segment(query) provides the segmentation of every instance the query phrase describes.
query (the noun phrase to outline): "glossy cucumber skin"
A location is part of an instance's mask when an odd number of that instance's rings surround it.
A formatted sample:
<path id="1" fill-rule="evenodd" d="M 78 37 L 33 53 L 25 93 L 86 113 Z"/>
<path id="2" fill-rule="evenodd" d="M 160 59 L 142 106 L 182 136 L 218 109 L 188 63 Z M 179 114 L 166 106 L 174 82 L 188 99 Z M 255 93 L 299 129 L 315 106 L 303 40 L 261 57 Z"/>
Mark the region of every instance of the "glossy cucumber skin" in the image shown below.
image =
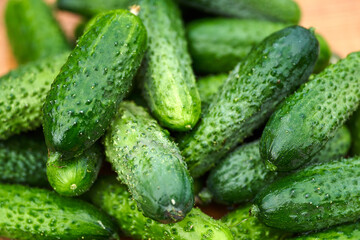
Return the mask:
<path id="1" fill-rule="evenodd" d="M 333 226 L 339 224 L 354 221 L 359 218 L 360 208 L 360 188 L 358 182 L 359 178 L 360 158 L 357 157 L 310 166 L 302 170 L 281 179 L 268 186 L 257 195 L 255 200 L 255 204 L 252 208 L 252 212 L 260 221 L 269 226 L 293 232 L 298 232 L 315 231 Z"/>
<path id="2" fill-rule="evenodd" d="M 311 79 L 282 103 L 267 123 L 262 135 L 260 145 L 260 154 L 270 170 L 285 171 L 293 170 L 307 163 L 326 143 L 344 123 L 357 108 L 360 100 L 360 52 L 356 52 L 348 55 L 348 57 L 328 67 L 322 72 Z"/>
<path id="3" fill-rule="evenodd" d="M 359 222 L 355 222 L 357 223 L 352 223 L 346 224 L 331 228 L 327 230 L 316 233 L 311 233 L 307 235 L 301 236 L 295 238 L 293 239 L 300 240 L 356 240 L 360 239 L 360 229 Z"/>
<path id="4" fill-rule="evenodd" d="M 165 127 L 177 131 L 187 131 L 193 128 L 199 119 L 201 112 L 201 104 L 199 94 L 196 87 L 195 78 L 191 65 L 191 61 L 190 56 L 187 51 L 187 43 L 185 37 L 185 33 L 179 10 L 173 0 L 165 0 L 161 1 L 153 0 L 143 0 L 139 2 L 140 8 L 139 16 L 142 20 L 148 32 L 149 41 L 149 46 L 138 75 L 138 80 L 142 86 L 144 98 L 148 103 L 151 112 L 160 123 Z"/>
<path id="5" fill-rule="evenodd" d="M 322 35 L 318 34 L 316 34 L 316 37 L 319 43 L 320 48 L 319 57 L 314 68 L 314 73 L 319 73 L 325 69 L 329 64 L 331 56 L 332 56 L 332 52 L 329 45 L 326 40 Z"/>
<path id="6" fill-rule="evenodd" d="M 85 239 L 92 240 L 97 239 L 101 240 L 110 239 L 118 239 L 115 227 L 109 217 L 90 204 L 80 200 L 62 197 L 53 192 L 47 190 L 27 187 L 19 185 L 14 185 L 0 184 L 0 236 L 22 240 L 47 240 L 64 239 L 64 240 Z"/>
<path id="7" fill-rule="evenodd" d="M 144 213 L 145 216 L 165 223 L 182 220 L 194 205 L 193 184 L 192 179 L 187 171 L 185 164 L 178 148 L 169 138 L 169 133 L 161 128 L 158 124 L 143 107 L 136 106 L 133 102 L 122 102 L 120 106 L 117 117 L 112 123 L 104 139 L 105 151 L 107 159 L 111 164 L 113 168 L 118 174 L 120 180 L 127 185 L 133 197 L 137 202 L 139 207 Z"/>
<path id="8" fill-rule="evenodd" d="M 5 20 L 8 37 L 10 41 L 13 52 L 19 64 L 21 64 L 40 59 L 45 57 L 57 55 L 70 50 L 68 43 L 58 24 L 53 16 L 50 8 L 45 4 L 43 0 L 8 0 L 5 12 Z"/>
<path id="9" fill-rule="evenodd" d="M 61 67 L 66 60 L 69 52 L 35 61 L 21 66 L 5 75 L 0 78 L 0 139 L 4 140 L 15 134 L 35 129 L 41 126 L 42 120 L 42 113 L 41 109 L 53 79 L 55 78 Z"/>
<path id="10" fill-rule="evenodd" d="M 213 75 L 199 78 L 196 82 L 200 97 L 201 101 L 202 114 L 207 111 L 208 107 L 216 93 L 221 89 L 221 87 L 229 75 L 225 74 L 219 74 L 217 75 Z"/>
<path id="11" fill-rule="evenodd" d="M 79 155 L 98 140 L 105 132 L 115 114 L 121 101 L 129 90 L 134 76 L 140 64 L 146 49 L 146 30 L 138 17 L 125 10 L 115 10 L 98 15 L 84 35 L 79 39 L 78 43 L 56 78 L 46 99 L 43 110 L 44 116 L 43 128 L 47 145 L 50 151 L 61 153 L 64 159 Z"/>
<path id="12" fill-rule="evenodd" d="M 296 2 L 292 0 L 274 0 L 270 1 L 266 0 L 178 0 L 182 3 L 200 9 L 204 11 L 224 16 L 239 18 L 259 19 L 266 20 L 296 24 L 300 21 L 300 9 Z"/>
<path id="13" fill-rule="evenodd" d="M 237 148 L 223 159 L 220 164 L 213 169 L 210 173 L 207 180 L 207 187 L 212 194 L 214 200 L 221 203 L 230 204 L 245 202 L 253 199 L 258 192 L 267 185 L 282 176 L 282 175 L 267 169 L 261 158 L 259 150 L 259 140 L 243 145 Z M 346 155 L 349 150 L 351 143 L 351 138 L 350 133 L 347 127 L 343 126 L 338 131 L 333 138 L 329 140 L 321 151 L 316 154 L 308 164 L 309 165 L 323 163 L 338 159 Z"/>
<path id="14" fill-rule="evenodd" d="M 213 18 L 192 21 L 187 27 L 187 36 L 189 44 L 189 51 L 193 61 L 193 65 L 195 72 L 205 74 L 226 73 L 233 69 L 241 60 L 245 58 L 252 48 L 258 44 L 269 35 L 286 27 L 290 24 L 270 22 L 262 20 L 242 19 L 214 18 Z"/>
<path id="15" fill-rule="evenodd" d="M 110 176 L 110 177 L 99 179 L 89 193 L 91 201 L 111 216 L 115 218 L 120 228 L 127 236 L 131 236 L 135 239 L 145 239 L 172 240 L 205 239 L 222 240 L 233 239 L 229 230 L 224 225 L 201 212 L 199 209 L 195 208 L 190 211 L 186 218 L 179 222 L 168 224 L 163 224 L 143 216 L 142 212 L 138 210 L 136 202 L 132 198 L 125 185 L 123 185 L 114 178 Z"/>
<path id="16" fill-rule="evenodd" d="M 317 58 L 318 48 L 318 43 L 312 32 L 301 27 L 293 26 L 282 30 L 271 35 L 250 52 L 247 58 L 238 64 L 236 68 L 232 71 L 220 90 L 210 104 L 208 111 L 200 121 L 196 128 L 180 140 L 179 146 L 186 161 L 193 177 L 198 177 L 214 166 L 214 164 L 240 143 L 247 137 L 251 135 L 253 131 L 264 123 L 279 103 L 307 79 L 313 70 Z"/>
<path id="17" fill-rule="evenodd" d="M 46 165 L 46 171 L 49 182 L 55 191 L 61 195 L 66 196 L 78 196 L 89 190 L 97 178 L 101 165 L 103 157 L 103 150 L 99 144 L 96 143 L 82 153 L 80 156 L 72 158 L 67 160 L 62 160 L 58 153 L 53 155 L 51 153 Z"/>

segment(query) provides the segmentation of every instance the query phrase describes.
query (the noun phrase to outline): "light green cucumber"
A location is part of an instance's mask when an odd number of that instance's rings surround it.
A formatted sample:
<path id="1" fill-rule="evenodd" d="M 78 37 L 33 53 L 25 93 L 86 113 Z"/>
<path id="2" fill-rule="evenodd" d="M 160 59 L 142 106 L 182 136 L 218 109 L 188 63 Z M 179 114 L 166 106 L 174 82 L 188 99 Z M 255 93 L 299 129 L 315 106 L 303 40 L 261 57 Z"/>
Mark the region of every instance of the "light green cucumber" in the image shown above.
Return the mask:
<path id="1" fill-rule="evenodd" d="M 306 235 L 297 237 L 293 239 L 300 240 L 336 240 L 334 239 L 341 240 L 356 240 L 360 239 L 360 226 L 359 222 L 355 222 L 357 223 L 351 223 L 338 226 L 319 232 L 315 233 L 310 233 Z"/>

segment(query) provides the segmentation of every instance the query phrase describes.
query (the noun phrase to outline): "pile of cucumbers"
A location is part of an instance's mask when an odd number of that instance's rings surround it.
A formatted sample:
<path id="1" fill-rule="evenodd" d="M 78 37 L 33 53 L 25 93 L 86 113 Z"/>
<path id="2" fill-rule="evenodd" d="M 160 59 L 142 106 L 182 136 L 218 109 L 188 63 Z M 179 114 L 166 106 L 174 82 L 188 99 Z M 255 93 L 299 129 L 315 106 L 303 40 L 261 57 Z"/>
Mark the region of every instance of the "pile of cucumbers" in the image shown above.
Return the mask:
<path id="1" fill-rule="evenodd" d="M 129 237 L 136 239 L 192 240 L 265 239 L 360 239 L 360 113 L 360 52 L 353 52 L 343 59 L 330 63 L 333 54 L 325 39 L 312 28 L 299 27 L 300 9 L 294 0 L 57 0 L 56 5 L 49 5 L 42 0 L 8 0 L 4 14 L 9 42 L 19 66 L 0 78 L 0 236 L 12 239 L 117 239 Z M 82 15 L 82 21 L 76 29 L 76 39 L 66 38 L 54 16 L 54 8 Z M 223 212 L 230 212 L 217 221 L 200 210 L 211 202 L 213 210 L 222 204 Z"/>

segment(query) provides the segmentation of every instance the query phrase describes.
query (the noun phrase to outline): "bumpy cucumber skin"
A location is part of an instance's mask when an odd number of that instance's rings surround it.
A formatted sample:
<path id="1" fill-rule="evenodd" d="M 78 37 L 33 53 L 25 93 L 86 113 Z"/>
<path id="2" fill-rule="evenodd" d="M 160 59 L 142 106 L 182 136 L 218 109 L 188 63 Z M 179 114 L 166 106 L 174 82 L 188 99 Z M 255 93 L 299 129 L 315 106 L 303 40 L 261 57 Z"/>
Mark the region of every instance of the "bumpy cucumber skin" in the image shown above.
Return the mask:
<path id="1" fill-rule="evenodd" d="M 254 141 L 254 142 L 246 144 L 237 148 L 223 159 L 223 161 L 211 171 L 207 180 L 207 186 L 213 196 L 213 199 L 218 202 L 228 204 L 234 204 L 252 200 L 261 189 L 272 182 L 279 177 L 280 177 L 277 172 L 273 172 L 267 169 L 261 158 L 259 150 L 259 141 Z M 351 143 L 351 138 L 350 133 L 347 127 L 343 126 L 338 131 L 333 138 L 329 140 L 321 151 L 316 154 L 308 164 L 310 165 L 323 163 L 338 159 L 346 155 L 349 150 Z"/>
<path id="2" fill-rule="evenodd" d="M 272 228 L 268 227 L 260 222 L 258 219 L 250 215 L 249 211 L 252 205 L 245 205 L 228 214 L 220 220 L 229 228 L 233 235 L 235 240 L 275 240 L 286 239 L 290 234 L 286 232 Z"/>
<path id="3" fill-rule="evenodd" d="M 177 240 L 200 239 L 227 240 L 233 239 L 229 230 L 220 222 L 215 220 L 203 213 L 197 208 L 192 209 L 185 219 L 180 222 L 171 224 L 162 224 L 143 216 L 141 212 L 138 209 L 136 203 L 132 198 L 125 185 L 123 185 L 113 177 L 110 176 L 106 178 L 99 179 L 89 193 L 91 201 L 97 206 L 116 219 L 120 229 L 127 235 L 138 239 Z"/>
<path id="4" fill-rule="evenodd" d="M 149 47 L 138 75 L 138 79 L 143 89 L 143 94 L 153 115 L 165 127 L 177 131 L 187 131 L 193 128 L 199 119 L 201 112 L 201 105 L 199 93 L 196 87 L 195 78 L 191 65 L 191 61 L 190 56 L 187 51 L 187 44 L 183 25 L 179 11 L 173 0 L 143 0 L 139 2 L 141 9 L 139 15 L 147 29 L 149 38 Z"/>
<path id="5" fill-rule="evenodd" d="M 199 93 L 201 101 L 201 104 L 202 114 L 207 111 L 208 107 L 216 93 L 220 90 L 220 88 L 223 84 L 227 78 L 229 76 L 226 74 L 221 74 L 217 75 L 209 76 L 199 78 L 197 81 L 197 86 Z"/>
<path id="6" fill-rule="evenodd" d="M 161 128 L 158 124 L 149 114 L 144 108 L 137 106 L 131 102 L 121 102 L 117 117 L 112 123 L 104 139 L 105 149 L 107 159 L 112 165 L 114 169 L 119 175 L 119 179 L 129 187 L 129 190 L 143 212 L 145 216 L 164 223 L 174 221 L 182 220 L 194 205 L 193 182 L 187 171 L 186 166 L 181 155 L 176 145 L 168 138 L 169 133 Z"/>
<path id="7" fill-rule="evenodd" d="M 22 240 L 53 240 L 57 239 L 72 240 L 77 239 L 92 240 L 97 239 L 101 240 L 110 239 L 118 239 L 116 230 L 110 218 L 92 205 L 83 201 L 59 196 L 56 193 L 41 189 L 27 187 L 19 185 L 12 185 L 0 184 L 0 236 Z"/>
<path id="8" fill-rule="evenodd" d="M 46 171 L 49 182 L 55 191 L 61 195 L 66 196 L 78 196 L 88 191 L 95 181 L 98 175 L 101 165 L 103 157 L 102 147 L 98 144 L 93 144 L 90 148 L 86 150 L 78 157 L 73 158 L 66 160 L 62 160 L 59 154 L 55 154 L 51 153 L 46 165 Z"/>
<path id="9" fill-rule="evenodd" d="M 193 61 L 193 65 L 195 72 L 203 74 L 225 73 L 231 70 L 243 59 L 244 59 L 254 46 L 258 44 L 269 35 L 290 25 L 287 24 L 270 22 L 261 20 L 241 19 L 211 18 L 209 19 L 203 19 L 192 22 L 187 26 L 187 36 L 189 44 L 189 51 Z"/>
<path id="10" fill-rule="evenodd" d="M 325 39 L 322 35 L 318 34 L 316 34 L 316 37 L 319 43 L 320 48 L 319 57 L 314 68 L 314 73 L 319 73 L 325 69 L 329 64 L 332 53 L 330 47 Z"/>
<path id="11" fill-rule="evenodd" d="M 4 140 L 15 134 L 26 131 L 33 130 L 41 126 L 42 120 L 42 106 L 53 80 L 59 72 L 61 67 L 66 60 L 69 52 L 55 56 L 54 56 L 29 63 L 18 68 L 1 77 L 0 78 L 0 139 Z"/>
<path id="12" fill-rule="evenodd" d="M 356 240 L 360 239 L 360 228 L 359 221 L 355 223 L 342 225 L 320 232 L 316 233 L 310 233 L 310 234 L 294 238 L 294 239 L 299 240 Z"/>
<path id="13" fill-rule="evenodd" d="M 260 153 L 270 170 L 284 171 L 293 170 L 307 163 L 326 143 L 335 134 L 337 129 L 341 126 L 358 107 L 360 100 L 360 52 L 351 53 L 346 59 L 341 60 L 337 63 L 330 66 L 306 83 L 292 95 L 286 99 L 271 117 L 266 126 L 261 137 L 260 148 Z"/>
<path id="14" fill-rule="evenodd" d="M 15 136 L 5 141 L 0 141 L 0 182 L 15 183 L 37 186 L 48 186 L 48 183 L 45 169 L 47 157 L 47 150 L 44 138 L 37 135 L 36 131 L 31 133 Z"/>
<path id="15" fill-rule="evenodd" d="M 349 158 L 308 167 L 302 170 L 281 179 L 268 186 L 257 195 L 255 200 L 255 204 L 252 208 L 252 212 L 260 221 L 269 226 L 293 232 L 302 232 L 319 230 L 343 223 L 358 220 L 360 211 L 360 186 L 358 183 L 359 178 L 360 158 Z"/>
<path id="16" fill-rule="evenodd" d="M 219 15 L 240 18 L 258 19 L 295 24 L 299 22 L 301 13 L 298 5 L 295 1 L 291 0 L 274 0 L 270 1 L 266 0 L 177 0 L 185 4 L 202 10 L 208 12 L 213 13 Z"/>
<path id="17" fill-rule="evenodd" d="M 61 153 L 64 159 L 79 155 L 98 140 L 104 133 L 117 111 L 119 104 L 130 88 L 134 76 L 140 64 L 146 49 L 147 34 L 145 28 L 138 17 L 125 10 L 117 10 L 100 14 L 86 32 L 79 40 L 77 46 L 72 52 L 56 78 L 46 99 L 43 110 L 44 114 L 44 134 L 49 151 Z"/>
<path id="18" fill-rule="evenodd" d="M 61 30 L 52 14 L 50 8 L 45 4 L 43 0 L 8 0 L 5 12 L 5 21 L 7 29 L 7 33 L 10 41 L 13 52 L 17 60 L 21 64 L 62 53 L 69 50 L 69 46 L 64 35 Z"/>
<path id="19" fill-rule="evenodd" d="M 300 85 L 307 80 L 313 70 L 317 58 L 318 48 L 318 43 L 315 37 L 310 31 L 298 26 L 294 26 L 282 30 L 271 35 L 250 52 L 247 58 L 238 64 L 236 68 L 232 71 L 219 92 L 213 99 L 207 112 L 194 130 L 180 140 L 180 148 L 188 164 L 190 172 L 193 177 L 200 177 L 228 152 L 241 142 L 266 121 L 277 105 Z"/>

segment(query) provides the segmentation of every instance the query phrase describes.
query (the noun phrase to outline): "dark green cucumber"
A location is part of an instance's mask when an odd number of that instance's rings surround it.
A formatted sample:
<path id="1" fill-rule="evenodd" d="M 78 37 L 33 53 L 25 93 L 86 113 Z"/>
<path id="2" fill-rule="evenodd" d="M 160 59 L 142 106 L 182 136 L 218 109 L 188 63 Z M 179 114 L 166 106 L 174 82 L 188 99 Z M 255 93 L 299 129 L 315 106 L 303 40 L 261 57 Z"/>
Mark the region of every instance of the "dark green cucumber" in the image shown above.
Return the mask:
<path id="1" fill-rule="evenodd" d="M 245 205 L 228 214 L 220 220 L 229 228 L 233 235 L 235 240 L 275 240 L 286 239 L 290 235 L 289 233 L 272 228 L 268 227 L 260 222 L 258 219 L 250 215 L 249 211 L 252 205 Z"/>
<path id="2" fill-rule="evenodd" d="M 253 199 L 258 192 L 264 187 L 272 182 L 279 177 L 278 172 L 273 172 L 267 169 L 260 156 L 259 147 L 259 141 L 254 141 L 254 142 L 243 145 L 237 148 L 223 159 L 220 164 L 211 171 L 207 180 L 207 187 L 212 194 L 214 200 L 221 203 L 230 204 L 245 202 Z M 308 164 L 317 164 L 338 159 L 346 155 L 349 150 L 351 143 L 350 131 L 344 126 L 338 130 L 334 138 L 330 139 L 322 150 L 316 154 Z"/>
<path id="3" fill-rule="evenodd" d="M 190 6 L 200 9 L 204 11 L 224 16 L 240 18 L 258 19 L 267 20 L 278 22 L 282 22 L 294 24 L 298 23 L 300 19 L 300 10 L 298 5 L 295 1 L 291 0 L 222 0 L 178 0 L 178 1 Z"/>
<path id="4" fill-rule="evenodd" d="M 346 59 L 341 60 L 337 63 L 329 66 L 322 72 L 311 79 L 282 103 L 267 123 L 262 135 L 260 145 L 260 153 L 270 170 L 284 171 L 293 170 L 307 163 L 326 143 L 335 134 L 337 129 L 342 126 L 349 117 L 358 107 L 360 100 L 360 52 L 350 54 Z"/>
<path id="5" fill-rule="evenodd" d="M 216 96 L 214 96 L 207 112 L 193 131 L 180 140 L 180 148 L 188 164 L 192 176 L 198 177 L 214 166 L 214 164 L 240 143 L 247 137 L 251 135 L 253 131 L 264 123 L 279 103 L 300 85 L 307 80 L 312 71 L 316 61 L 318 52 L 318 43 L 313 32 L 298 26 L 294 26 L 282 30 L 271 35 L 251 51 L 246 59 L 238 64 L 236 68 L 232 71 Z"/>
<path id="6" fill-rule="evenodd" d="M 66 196 L 78 196 L 89 190 L 95 181 L 98 175 L 101 165 L 103 157 L 103 153 L 100 144 L 95 144 L 86 150 L 78 157 L 73 158 L 66 160 L 62 160 L 60 156 L 55 154 L 50 157 L 47 162 L 46 167 L 46 171 L 49 182 L 55 191 L 61 195 Z"/>
<path id="7" fill-rule="evenodd" d="M 152 113 L 163 126 L 178 131 L 186 131 L 192 129 L 199 119 L 201 111 L 201 104 L 199 94 L 196 86 L 195 79 L 191 65 L 191 60 L 187 50 L 187 44 L 185 37 L 184 29 L 179 10 L 173 0 L 140 0 L 140 12 L 139 16 L 142 20 L 148 32 L 149 40 L 149 47 L 143 62 L 138 76 L 140 83 L 143 88 L 143 93 L 146 100 Z"/>
<path id="8" fill-rule="evenodd" d="M 351 151 L 351 155 L 360 155 L 360 109 L 358 108 L 351 117 L 348 124 L 351 131 L 352 142 Z"/>
<path id="9" fill-rule="evenodd" d="M 318 34 L 316 34 L 317 39 L 319 43 L 320 49 L 319 55 L 318 59 L 314 68 L 314 73 L 319 73 L 325 69 L 329 64 L 332 53 L 330 47 L 325 39 L 322 35 Z"/>
<path id="10" fill-rule="evenodd" d="M 218 93 L 219 90 L 229 75 L 225 74 L 220 74 L 218 75 L 208 76 L 199 78 L 196 84 L 198 89 L 201 101 L 202 114 L 207 111 L 208 107 L 216 93 Z"/>
<path id="11" fill-rule="evenodd" d="M 312 233 L 294 238 L 294 239 L 299 240 L 336 240 L 334 239 L 343 240 L 356 240 L 360 239 L 360 223 L 356 221 L 356 223 L 340 225 L 341 226 L 334 227 L 324 231 L 316 233 Z"/>
<path id="12" fill-rule="evenodd" d="M 6 139 L 13 135 L 26 131 L 33 130 L 41 126 L 42 120 L 42 113 L 41 109 L 52 82 L 60 70 L 61 67 L 66 60 L 69 53 L 66 53 L 36 61 L 22 66 L 8 73 L 7 75 L 0 77 L 0 139 Z"/>
<path id="13" fill-rule="evenodd" d="M 252 212 L 260 221 L 269 226 L 293 232 L 302 232 L 319 230 L 343 223 L 358 220 L 360 212 L 360 186 L 359 182 L 360 164 L 360 158 L 357 157 L 310 166 L 286 177 L 282 178 L 268 186 L 257 195 L 255 200 L 255 204 L 252 208 Z"/>
<path id="14" fill-rule="evenodd" d="M 69 50 L 69 46 L 64 35 L 61 30 L 52 14 L 51 9 L 45 4 L 43 0 L 8 0 L 5 12 L 5 21 L 8 35 L 13 52 L 18 62 L 22 64 L 24 63 L 59 54 Z"/>
<path id="15" fill-rule="evenodd" d="M 224 240 L 228 240 L 233 239 L 229 230 L 220 222 L 215 220 L 203 213 L 197 208 L 192 209 L 188 215 L 181 222 L 170 224 L 163 224 L 146 217 L 138 210 L 136 202 L 132 198 L 125 185 L 123 185 L 114 178 L 112 177 L 106 177 L 108 178 L 99 179 L 91 190 L 90 193 L 90 198 L 93 203 L 111 216 L 115 218 L 121 230 L 127 235 L 137 239 L 176 240 L 186 240 L 190 239 L 197 240 L 203 239 Z"/>
<path id="16" fill-rule="evenodd" d="M 57 239 L 70 240 L 93 240 L 118 239 L 116 230 L 110 218 L 92 205 L 80 200 L 62 197 L 53 192 L 46 190 L 34 188 L 30 188 L 19 185 L 12 185 L 0 184 L 0 236 L 22 240 L 53 240 Z"/>
<path id="17" fill-rule="evenodd" d="M 46 170 L 47 150 L 44 138 L 36 132 L 18 135 L 11 138 L 5 141 L 0 141 L 0 182 L 15 183 L 37 186 L 48 186 L 48 183 L 46 175 Z"/>
<path id="18" fill-rule="evenodd" d="M 144 108 L 137 106 L 131 102 L 121 102 L 117 117 L 112 123 L 105 137 L 105 150 L 107 159 L 112 165 L 114 169 L 119 175 L 119 179 L 129 187 L 129 190 L 141 209 L 147 217 L 163 222 L 177 221 L 182 220 L 194 205 L 193 182 L 187 171 L 185 164 L 176 145 L 169 138 L 169 133 L 161 128 L 157 123 Z"/>
<path id="19" fill-rule="evenodd" d="M 45 102 L 43 110 L 44 116 L 44 133 L 47 145 L 53 155 L 55 151 L 61 153 L 64 159 L 79 155 L 98 140 L 104 133 L 117 111 L 119 104 L 130 88 L 134 76 L 140 64 L 146 49 L 146 30 L 138 17 L 125 10 L 115 10 L 98 15 L 86 32 L 79 40 L 75 48 L 52 85 Z"/>

